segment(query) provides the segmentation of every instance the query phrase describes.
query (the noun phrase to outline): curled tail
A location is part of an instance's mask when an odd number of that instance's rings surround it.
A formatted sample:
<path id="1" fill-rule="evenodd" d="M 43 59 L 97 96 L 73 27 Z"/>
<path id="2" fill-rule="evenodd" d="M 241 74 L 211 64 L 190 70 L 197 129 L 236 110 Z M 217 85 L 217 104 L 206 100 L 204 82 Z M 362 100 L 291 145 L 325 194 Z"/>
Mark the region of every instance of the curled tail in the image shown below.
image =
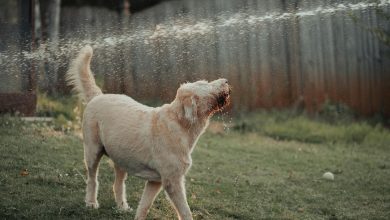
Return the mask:
<path id="1" fill-rule="evenodd" d="M 85 46 L 79 53 L 76 59 L 73 60 L 68 71 L 66 75 L 67 84 L 72 86 L 73 88 L 78 94 L 85 103 L 87 103 L 96 96 L 103 94 L 100 88 L 96 85 L 94 77 L 90 69 L 90 64 L 93 52 L 93 48 L 89 46 Z"/>

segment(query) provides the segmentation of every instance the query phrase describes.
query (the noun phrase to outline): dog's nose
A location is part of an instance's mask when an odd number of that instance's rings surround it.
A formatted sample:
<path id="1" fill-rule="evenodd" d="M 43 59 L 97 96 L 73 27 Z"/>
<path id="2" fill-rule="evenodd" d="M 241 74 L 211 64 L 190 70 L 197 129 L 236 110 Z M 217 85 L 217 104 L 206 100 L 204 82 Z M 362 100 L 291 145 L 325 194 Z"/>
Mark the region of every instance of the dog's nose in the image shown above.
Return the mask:
<path id="1" fill-rule="evenodd" d="M 226 84 L 228 84 L 228 80 L 226 79 L 224 80 Z"/>

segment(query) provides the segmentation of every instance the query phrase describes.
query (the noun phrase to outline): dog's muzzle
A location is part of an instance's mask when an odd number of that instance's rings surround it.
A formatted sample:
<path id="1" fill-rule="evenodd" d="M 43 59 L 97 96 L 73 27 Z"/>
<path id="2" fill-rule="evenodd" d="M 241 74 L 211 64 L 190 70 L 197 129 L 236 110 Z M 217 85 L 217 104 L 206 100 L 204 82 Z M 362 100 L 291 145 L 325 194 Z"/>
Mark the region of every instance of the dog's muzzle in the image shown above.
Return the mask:
<path id="1" fill-rule="evenodd" d="M 225 91 L 219 94 L 217 98 L 217 106 L 219 110 L 221 110 L 230 103 L 231 88 L 230 85 L 228 91 Z"/>

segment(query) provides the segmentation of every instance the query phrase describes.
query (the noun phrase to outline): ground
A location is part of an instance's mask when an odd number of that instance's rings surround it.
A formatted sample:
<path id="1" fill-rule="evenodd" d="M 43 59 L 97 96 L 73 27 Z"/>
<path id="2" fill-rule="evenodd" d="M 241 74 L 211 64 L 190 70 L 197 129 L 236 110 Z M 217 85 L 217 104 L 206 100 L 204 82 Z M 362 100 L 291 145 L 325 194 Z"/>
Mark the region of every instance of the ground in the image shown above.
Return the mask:
<path id="1" fill-rule="evenodd" d="M 193 166 L 186 179 L 188 200 L 195 219 L 387 219 L 390 215 L 390 132 L 381 126 L 363 122 L 351 122 L 340 124 L 333 124 L 307 118 L 303 116 L 275 116 L 253 114 L 236 120 L 234 126 L 226 130 L 218 129 L 218 123 L 200 139 L 193 153 Z M 99 200 L 101 207 L 97 210 L 86 208 L 84 203 L 85 183 L 82 142 L 78 134 L 71 131 L 60 131 L 47 124 L 28 123 L 8 117 L 0 117 L 0 219 L 133 219 L 135 212 L 123 212 L 116 209 L 112 191 L 113 173 L 107 158 L 103 159 L 100 168 L 100 181 Z M 160 193 L 150 212 L 149 219 L 174 219 L 175 214 L 164 194 Z M 144 182 L 131 176 L 127 181 L 127 196 L 131 207 L 135 209 L 140 198 Z M 334 181 L 322 179 L 322 174 L 328 171 L 335 173 Z"/>

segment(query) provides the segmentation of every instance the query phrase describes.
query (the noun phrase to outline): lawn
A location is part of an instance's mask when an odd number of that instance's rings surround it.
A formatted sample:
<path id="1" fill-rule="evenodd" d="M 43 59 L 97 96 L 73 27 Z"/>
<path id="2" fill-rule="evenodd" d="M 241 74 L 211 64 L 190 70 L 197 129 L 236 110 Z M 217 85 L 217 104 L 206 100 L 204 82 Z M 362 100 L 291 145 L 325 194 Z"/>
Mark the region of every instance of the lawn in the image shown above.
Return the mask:
<path id="1" fill-rule="evenodd" d="M 366 122 L 354 122 L 330 123 L 304 116 L 287 116 L 283 113 L 258 113 L 232 120 L 235 126 L 221 132 L 218 128 L 219 122 L 214 123 L 214 130 L 203 135 L 193 153 L 193 166 L 188 175 L 186 183 L 188 199 L 195 219 L 387 219 L 390 215 L 390 132 L 381 126 Z M 99 200 L 101 207 L 97 210 L 87 209 L 84 204 L 85 185 L 84 180 L 83 150 L 79 133 L 71 131 L 62 131 L 48 124 L 29 123 L 7 117 L 0 117 L 0 219 L 133 219 L 135 212 L 122 212 L 116 209 L 112 192 L 113 172 L 107 158 L 103 159 L 100 168 L 100 181 Z M 160 193 L 149 214 L 149 219 L 175 219 L 175 214 L 164 194 Z M 143 181 L 131 176 L 127 181 L 127 195 L 130 206 L 135 209 L 142 193 Z M 333 172 L 335 177 L 334 181 L 322 179 L 322 174 L 327 171 Z"/>

